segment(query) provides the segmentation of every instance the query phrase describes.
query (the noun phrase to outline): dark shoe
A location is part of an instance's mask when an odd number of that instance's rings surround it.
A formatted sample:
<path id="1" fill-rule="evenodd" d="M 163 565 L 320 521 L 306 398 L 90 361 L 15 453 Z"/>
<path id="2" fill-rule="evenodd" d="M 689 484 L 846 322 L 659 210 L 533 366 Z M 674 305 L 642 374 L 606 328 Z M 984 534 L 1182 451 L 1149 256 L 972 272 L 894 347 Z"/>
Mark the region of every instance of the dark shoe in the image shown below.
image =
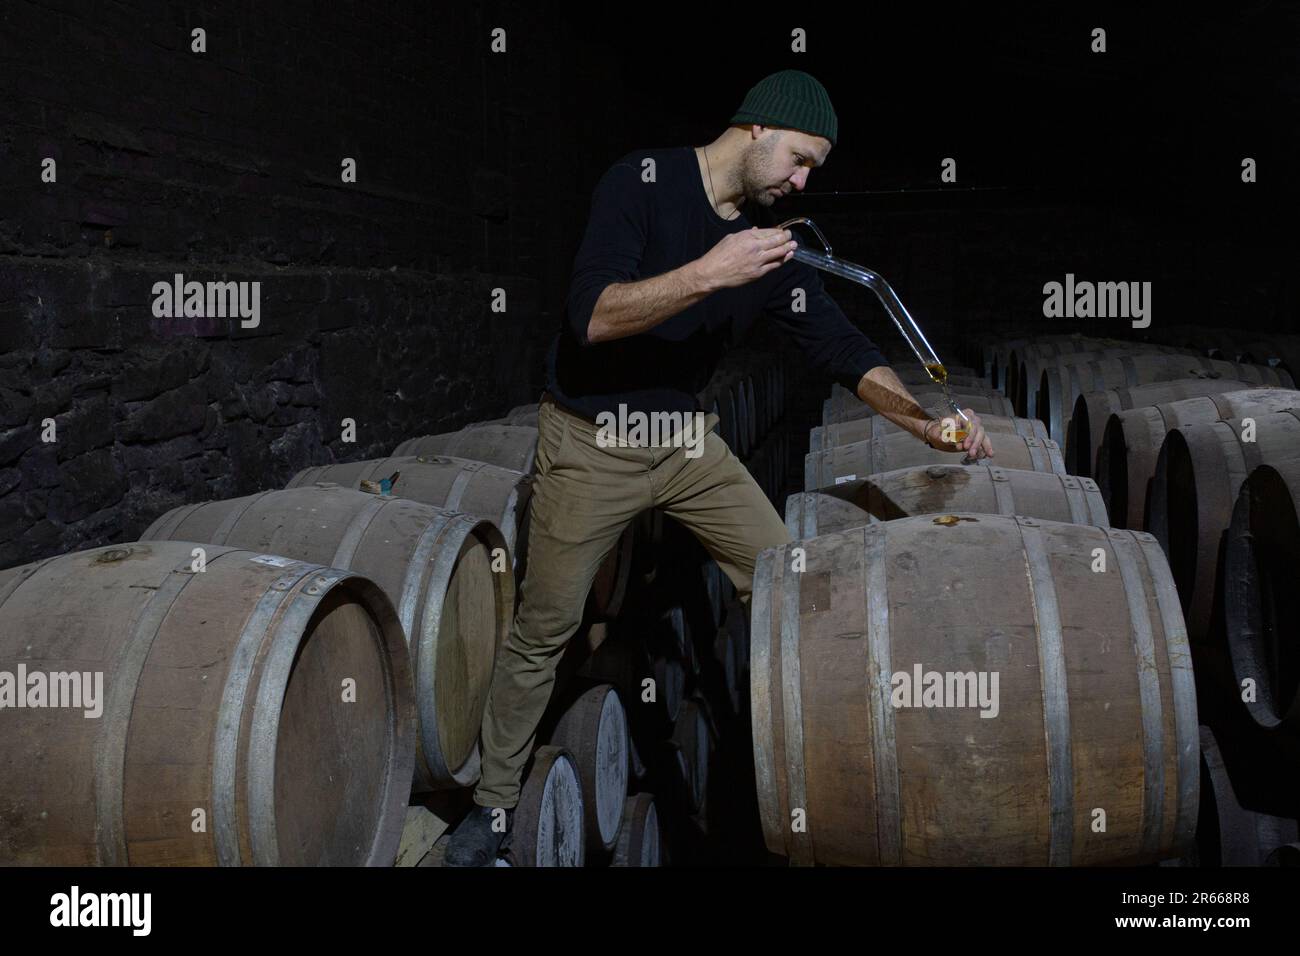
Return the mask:
<path id="1" fill-rule="evenodd" d="M 455 829 L 450 837 L 443 865 L 453 867 L 478 867 L 493 866 L 498 853 L 508 833 L 513 809 L 505 810 L 505 830 L 493 830 L 493 822 L 498 816 L 496 809 L 475 804 L 473 808 Z"/>

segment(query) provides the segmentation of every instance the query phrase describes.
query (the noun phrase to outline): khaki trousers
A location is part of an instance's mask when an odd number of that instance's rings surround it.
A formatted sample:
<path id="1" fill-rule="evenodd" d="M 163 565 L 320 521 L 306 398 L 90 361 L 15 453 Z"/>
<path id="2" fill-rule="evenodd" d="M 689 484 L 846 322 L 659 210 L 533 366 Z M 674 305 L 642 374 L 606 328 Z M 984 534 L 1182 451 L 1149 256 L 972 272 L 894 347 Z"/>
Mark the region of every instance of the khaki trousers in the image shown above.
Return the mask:
<path id="1" fill-rule="evenodd" d="M 717 415 L 705 415 L 702 442 L 698 431 L 684 436 L 694 447 L 664 441 L 660 447 L 623 447 L 598 440 L 598 425 L 556 404 L 548 393 L 543 393 L 538 412 L 538 444 L 532 493 L 528 561 L 510 634 L 498 652 L 481 730 L 482 775 L 472 797 L 479 806 L 513 808 L 518 802 L 522 769 L 532 749 L 538 724 L 550 698 L 557 663 L 564 648 L 581 623 L 585 600 L 597 570 L 626 527 L 642 511 L 655 506 L 691 530 L 731 580 L 748 611 L 755 560 L 761 550 L 786 544 L 790 539 L 783 521 L 745 467 L 713 430 Z"/>

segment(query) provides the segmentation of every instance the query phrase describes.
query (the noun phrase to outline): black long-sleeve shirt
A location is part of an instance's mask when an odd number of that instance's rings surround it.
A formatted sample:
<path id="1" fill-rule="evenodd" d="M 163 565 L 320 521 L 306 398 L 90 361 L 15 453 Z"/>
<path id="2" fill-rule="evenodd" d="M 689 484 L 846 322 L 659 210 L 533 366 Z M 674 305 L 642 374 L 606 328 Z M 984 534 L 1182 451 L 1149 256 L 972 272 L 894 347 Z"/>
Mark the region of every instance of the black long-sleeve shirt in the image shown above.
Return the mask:
<path id="1" fill-rule="evenodd" d="M 547 355 L 547 386 L 558 403 L 592 420 L 624 403 L 629 411 L 691 412 L 698 409 L 697 393 L 706 385 L 728 345 L 744 341 L 760 315 L 775 323 L 803 349 L 814 367 L 851 391 L 870 368 L 888 364 L 880 350 L 852 324 L 826 292 L 816 269 L 793 259 L 760 278 L 740 286 L 718 290 L 678 314 L 639 334 L 591 344 L 585 335 L 598 297 L 610 283 L 634 281 L 663 274 L 702 256 L 727 234 L 777 224 L 770 209 L 760 207 L 726 221 L 717 214 L 707 196 L 692 147 L 634 151 L 617 160 L 602 176 L 594 191 L 586 233 L 574 262 L 564 322 Z M 805 291 L 804 312 L 795 312 L 792 291 L 799 287 Z M 643 181 L 644 160 L 654 159 L 654 181 Z"/>

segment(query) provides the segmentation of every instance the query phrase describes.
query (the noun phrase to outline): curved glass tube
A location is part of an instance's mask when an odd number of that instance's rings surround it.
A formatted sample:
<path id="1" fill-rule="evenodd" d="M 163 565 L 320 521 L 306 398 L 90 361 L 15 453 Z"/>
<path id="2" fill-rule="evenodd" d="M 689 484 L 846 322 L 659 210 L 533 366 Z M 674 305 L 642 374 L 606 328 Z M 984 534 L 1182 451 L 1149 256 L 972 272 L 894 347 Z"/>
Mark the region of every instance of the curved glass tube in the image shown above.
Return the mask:
<path id="1" fill-rule="evenodd" d="M 943 388 L 948 405 L 966 426 L 971 422 L 948 393 L 946 369 L 916 322 L 886 280 L 873 270 L 834 256 L 823 234 L 810 219 L 801 217 L 789 220 L 777 227 L 783 229 L 798 223 L 808 224 L 826 249 L 822 253 L 803 244 L 796 245 L 793 258 L 822 270 L 865 286 L 875 294 L 891 319 L 930 377 Z"/>

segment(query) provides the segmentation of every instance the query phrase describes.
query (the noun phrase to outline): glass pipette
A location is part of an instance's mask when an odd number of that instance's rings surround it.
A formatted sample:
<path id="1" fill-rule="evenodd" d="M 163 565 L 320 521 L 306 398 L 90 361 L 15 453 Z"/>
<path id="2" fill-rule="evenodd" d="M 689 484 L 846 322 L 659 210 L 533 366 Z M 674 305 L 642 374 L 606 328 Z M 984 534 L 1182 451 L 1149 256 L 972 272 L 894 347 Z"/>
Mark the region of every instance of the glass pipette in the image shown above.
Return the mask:
<path id="1" fill-rule="evenodd" d="M 812 220 L 805 217 L 795 217 L 776 227 L 782 230 L 800 222 L 810 227 L 824 247 L 824 251 L 819 252 L 801 243 L 796 246 L 793 258 L 823 270 L 858 283 L 872 290 L 897 328 L 932 380 L 942 387 L 947 405 L 958 419 L 953 433 L 955 442 L 965 438 L 972 423 L 953 399 L 949 391 L 947 370 L 915 321 L 887 282 L 876 272 L 833 255 L 829 244 L 820 230 Z"/>

